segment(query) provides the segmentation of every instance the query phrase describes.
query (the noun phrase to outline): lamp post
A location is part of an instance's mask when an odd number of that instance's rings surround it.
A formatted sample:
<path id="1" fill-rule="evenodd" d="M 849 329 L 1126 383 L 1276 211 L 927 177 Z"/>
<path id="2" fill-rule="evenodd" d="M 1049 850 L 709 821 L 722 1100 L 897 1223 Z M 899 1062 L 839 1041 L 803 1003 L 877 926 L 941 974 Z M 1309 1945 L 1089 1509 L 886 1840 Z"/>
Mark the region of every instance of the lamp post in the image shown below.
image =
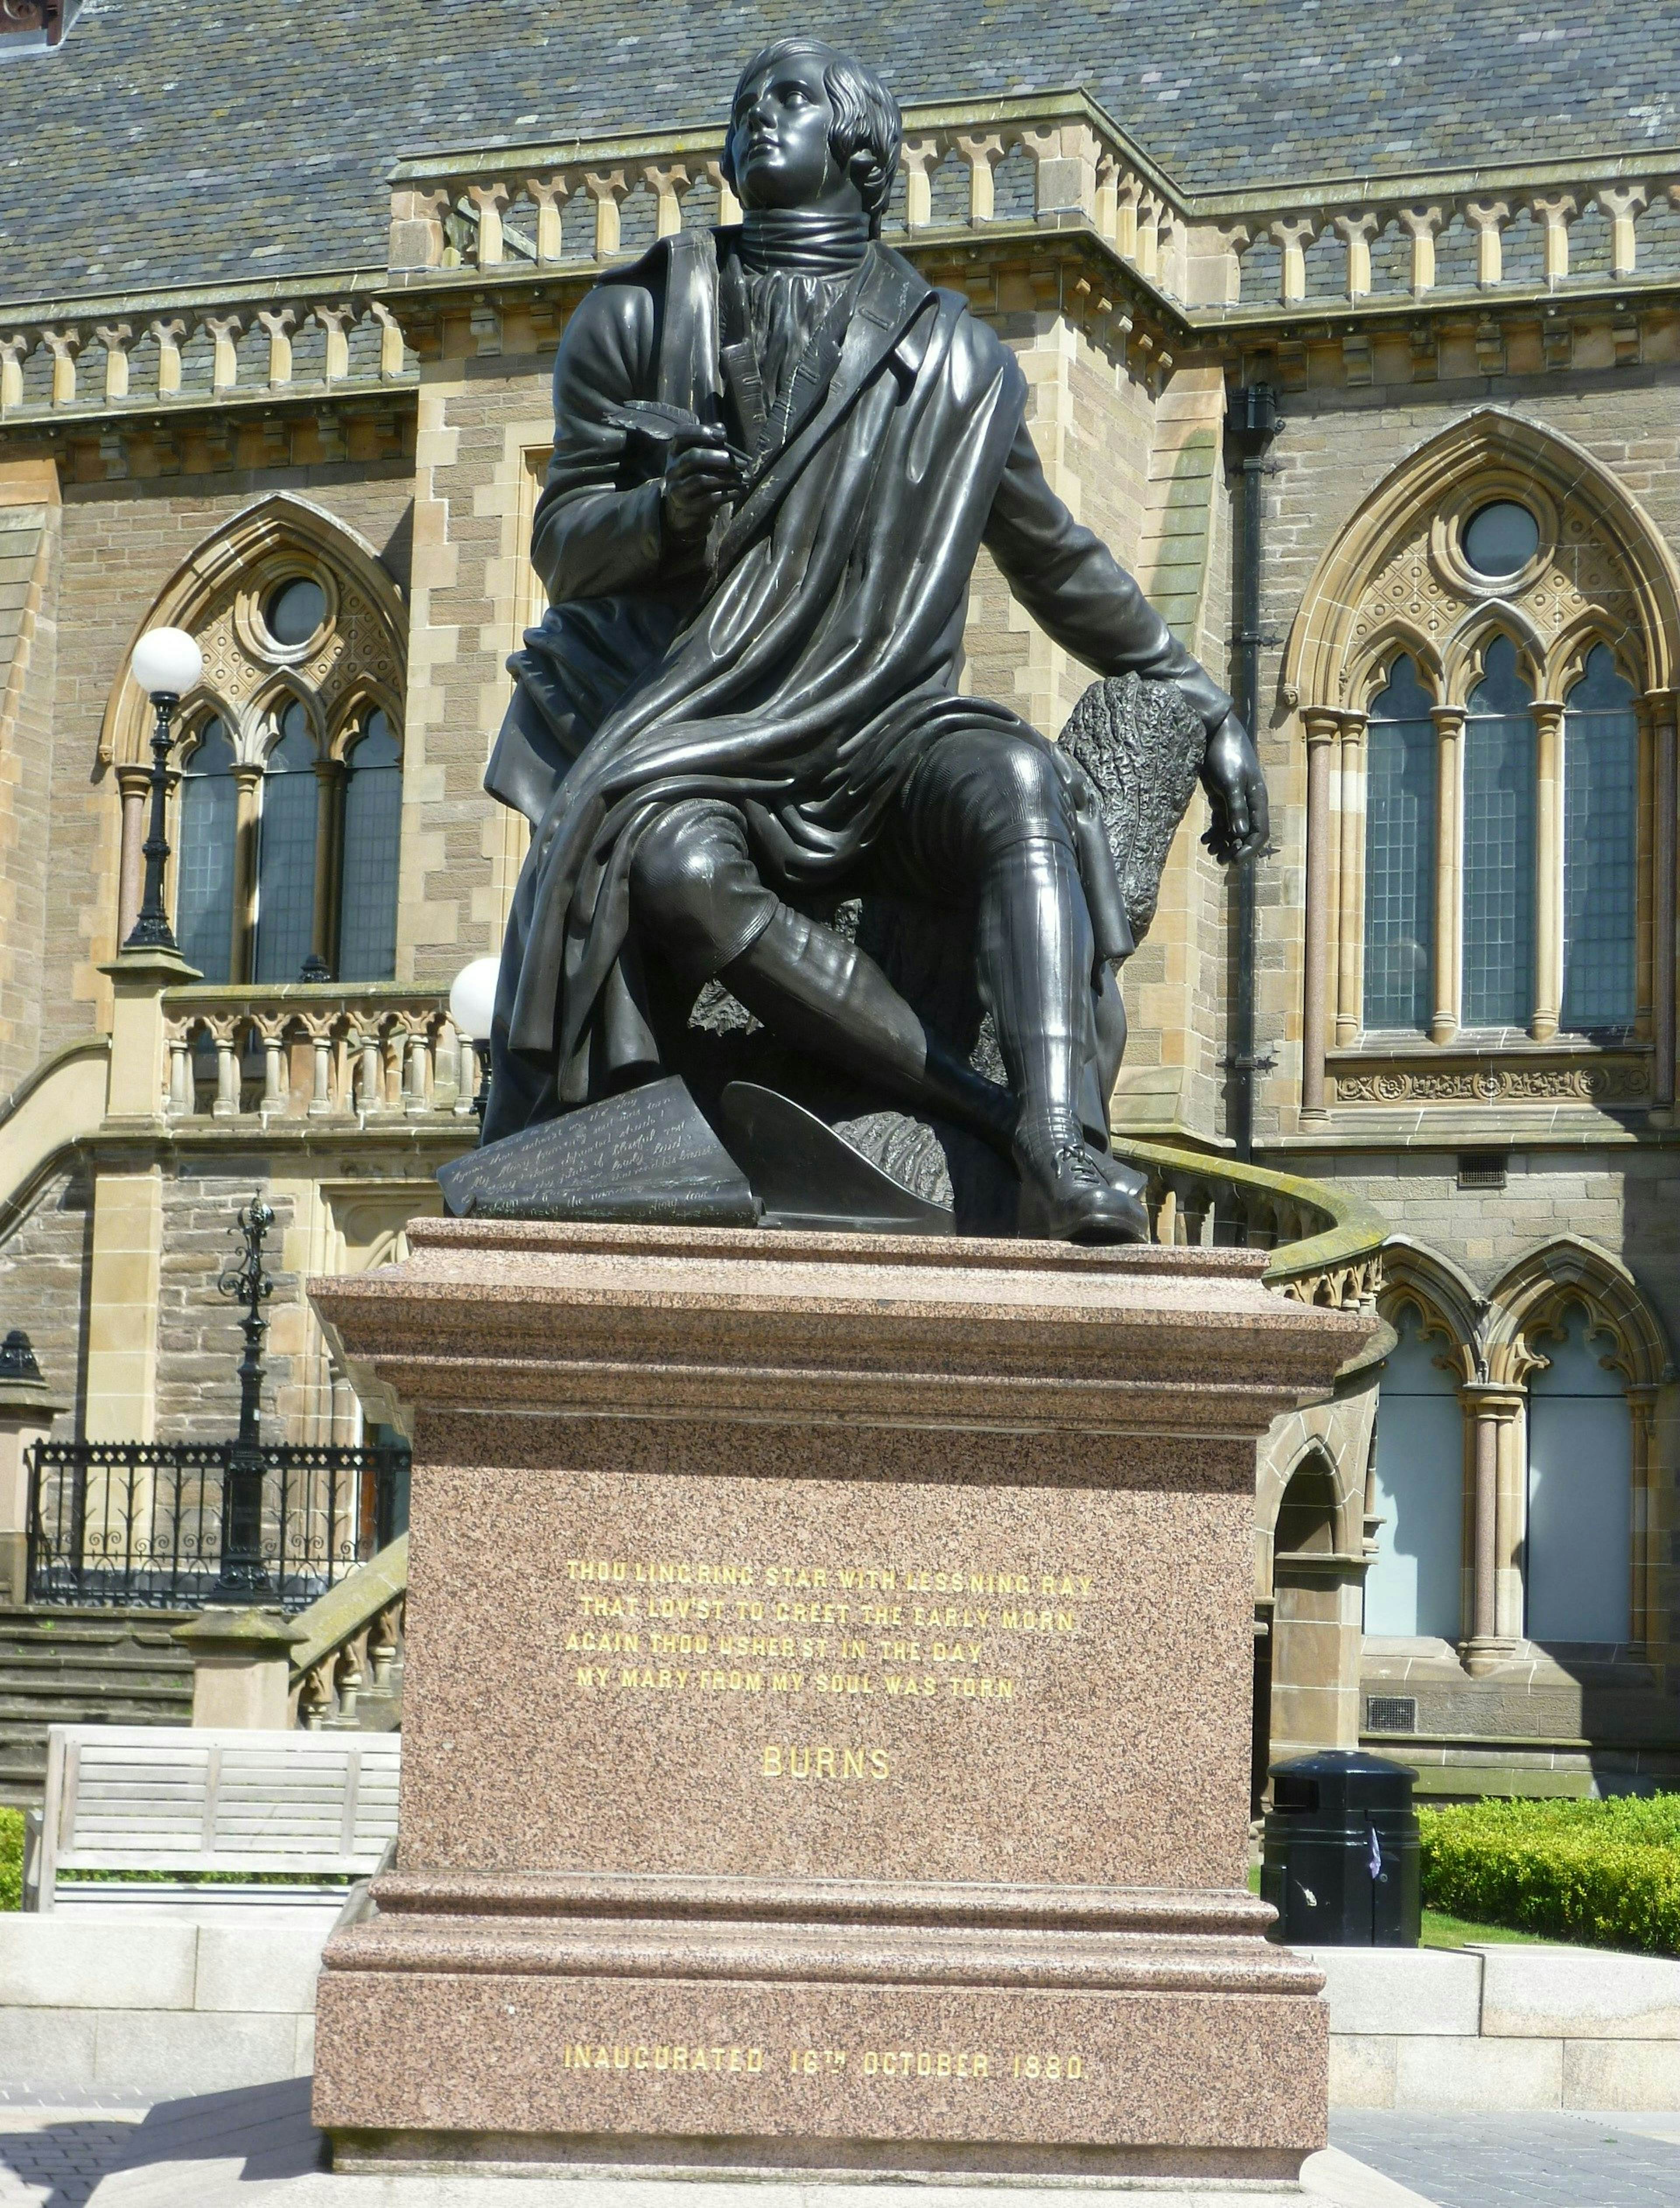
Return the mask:
<path id="1" fill-rule="evenodd" d="M 181 698 L 197 684 L 202 673 L 202 654 L 195 640 L 184 631 L 164 627 L 142 634 L 129 661 L 134 677 L 150 695 L 154 717 L 152 737 L 151 814 L 148 835 L 143 847 L 146 866 L 143 900 L 123 950 L 177 950 L 177 944 L 164 903 L 164 873 L 169 854 L 166 814 L 169 755 L 171 741 L 171 719 Z"/>
<path id="2" fill-rule="evenodd" d="M 498 958 L 487 957 L 471 962 L 457 975 L 450 991 L 448 1011 L 458 1031 L 471 1041 L 481 1078 L 473 1107 L 482 1131 L 490 1088 L 491 1032 L 500 965 Z"/>
<path id="3" fill-rule="evenodd" d="M 219 1292 L 243 1302 L 245 1345 L 239 1368 L 241 1401 L 238 1434 L 230 1451 L 224 1480 L 220 1571 L 211 1598 L 217 1602 L 246 1602 L 271 1590 L 271 1581 L 261 1556 L 263 1461 L 261 1437 L 261 1344 L 269 1323 L 261 1309 L 274 1285 L 263 1266 L 265 1237 L 276 1215 L 259 1194 L 238 1215 L 234 1232 L 244 1239 L 243 1261 L 222 1273 L 218 1283 Z"/>

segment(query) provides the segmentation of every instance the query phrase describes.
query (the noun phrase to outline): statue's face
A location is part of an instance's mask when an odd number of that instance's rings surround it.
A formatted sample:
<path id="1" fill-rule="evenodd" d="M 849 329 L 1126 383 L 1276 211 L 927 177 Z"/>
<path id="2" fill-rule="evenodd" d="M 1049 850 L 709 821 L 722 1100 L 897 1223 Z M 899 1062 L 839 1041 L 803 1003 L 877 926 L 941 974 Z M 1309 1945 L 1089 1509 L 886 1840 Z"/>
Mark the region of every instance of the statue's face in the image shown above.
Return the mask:
<path id="1" fill-rule="evenodd" d="M 829 141 L 834 117 L 825 86 L 825 58 L 819 51 L 788 55 L 753 77 L 744 88 L 730 122 L 730 147 L 739 195 L 747 207 L 784 208 L 841 205 L 857 195 L 846 175 L 834 162 Z"/>

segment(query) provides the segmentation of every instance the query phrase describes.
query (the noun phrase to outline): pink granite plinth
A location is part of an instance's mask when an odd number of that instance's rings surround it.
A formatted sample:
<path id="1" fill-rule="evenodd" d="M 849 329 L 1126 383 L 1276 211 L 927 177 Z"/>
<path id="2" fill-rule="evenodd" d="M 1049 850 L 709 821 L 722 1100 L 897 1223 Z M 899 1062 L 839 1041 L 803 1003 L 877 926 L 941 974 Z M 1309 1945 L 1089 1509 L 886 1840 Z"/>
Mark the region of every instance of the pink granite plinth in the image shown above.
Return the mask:
<path id="1" fill-rule="evenodd" d="M 1263 1939 L 1270 1912 L 1245 1893 L 1255 1443 L 1275 1415 L 1324 1392 L 1370 1324 L 1269 1292 L 1248 1253 L 638 1228 L 429 1222 L 401 1267 L 310 1286 L 357 1382 L 409 1403 L 415 1437 L 399 1866 L 375 1883 L 376 1913 L 329 1943 L 318 1995 L 315 2114 L 342 2167 L 591 2168 L 1287 2181 L 1324 2138 L 1326 2031 L 1317 1972 Z"/>

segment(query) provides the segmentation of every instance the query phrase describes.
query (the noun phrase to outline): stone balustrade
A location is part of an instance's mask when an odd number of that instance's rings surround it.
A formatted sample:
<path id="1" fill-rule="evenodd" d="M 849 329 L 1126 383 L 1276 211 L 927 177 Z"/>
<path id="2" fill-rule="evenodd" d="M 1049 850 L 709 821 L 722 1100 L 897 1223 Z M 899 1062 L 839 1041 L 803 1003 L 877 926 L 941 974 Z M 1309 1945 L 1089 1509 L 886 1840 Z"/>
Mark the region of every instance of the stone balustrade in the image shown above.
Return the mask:
<path id="1" fill-rule="evenodd" d="M 188 303 L 173 299 L 94 298 L 0 322 L 0 420 L 281 397 L 345 393 L 415 381 L 417 366 L 394 316 L 359 278 L 353 285 L 285 299 L 266 286 Z"/>
<path id="2" fill-rule="evenodd" d="M 1059 230 L 1093 235 L 1129 273 L 1107 304 L 1122 323 L 1143 312 L 1152 347 L 1185 342 L 1196 329 L 1298 308 L 1577 297 L 1680 282 L 1680 148 L 1591 161 L 1209 195 L 1182 192 L 1086 93 L 1065 90 L 980 102 L 927 103 L 908 107 L 903 160 L 885 231 L 901 247 L 933 251 Z M 403 327 L 418 297 L 464 280 L 497 286 L 584 278 L 678 230 L 738 219 L 739 208 L 721 173 L 722 133 L 716 130 L 462 149 L 400 162 L 392 172 L 387 269 L 318 279 L 283 294 L 263 284 L 227 285 L 211 294 L 111 295 L 26 307 L 0 322 L 0 420 L 67 417 L 374 392 L 417 381 L 416 330 Z"/>
<path id="3" fill-rule="evenodd" d="M 1680 275 L 1680 150 L 1659 152 L 1635 175 L 1626 159 L 1443 176 L 1368 177 L 1302 192 L 1182 193 L 1092 99 L 1077 92 L 909 106 L 901 173 L 885 225 L 888 237 L 912 245 L 1028 228 L 1092 229 L 1148 289 L 1196 321 L 1325 300 L 1417 299 L 1431 294 L 1579 291 Z M 411 287 L 465 272 L 507 279 L 555 267 L 591 267 L 628 255 L 681 228 L 739 219 L 719 165 L 721 131 L 468 150 L 404 162 L 392 172 L 391 281 Z"/>
<path id="4" fill-rule="evenodd" d="M 290 1653 L 290 1689 L 299 1728 L 310 1731 L 391 1730 L 399 1723 L 408 1570 L 408 1536 L 404 1533 L 296 1618 L 301 1635 Z"/>
<path id="5" fill-rule="evenodd" d="M 1546 296 L 1680 279 L 1680 151 L 1669 150 L 1638 175 L 1626 173 L 1626 160 L 1605 165 L 1606 174 L 1576 163 L 1549 171 L 1479 172 L 1474 177 L 1362 179 L 1301 204 L 1259 195 L 1221 208 L 1220 217 L 1239 271 L 1228 304 L 1270 315 L 1281 306 L 1419 300 L 1441 293 Z"/>
<path id="6" fill-rule="evenodd" d="M 473 149 L 403 162 L 393 171 L 389 251 L 392 278 L 411 285 L 466 269 L 480 273 L 600 264 L 642 249 L 681 228 L 739 219 L 739 207 L 721 172 L 721 130 Z M 906 108 L 903 166 L 885 228 L 896 238 L 1089 225 L 1143 278 L 1170 298 L 1185 297 L 1191 243 L 1185 201 L 1093 100 L 1080 92 L 1059 92 L 994 101 L 921 104 Z"/>
<path id="7" fill-rule="evenodd" d="M 477 1074 L 471 1044 L 456 1032 L 439 997 L 393 984 L 336 985 L 297 983 L 265 988 L 194 986 L 169 989 L 164 998 L 165 1065 L 161 1070 L 165 1114 L 171 1121 L 258 1119 L 265 1125 L 290 1119 L 372 1122 L 469 1116 Z"/>
<path id="8" fill-rule="evenodd" d="M 1269 1284 L 1294 1299 L 1335 1309 L 1373 1309 L 1381 1284 L 1381 1251 L 1389 1229 L 1382 1215 L 1345 1187 L 1291 1175 L 1207 1154 L 1116 1137 L 1115 1154 L 1149 1175 L 1148 1203 L 1157 1244 L 1240 1245 L 1274 1251 L 1266 1276 Z"/>

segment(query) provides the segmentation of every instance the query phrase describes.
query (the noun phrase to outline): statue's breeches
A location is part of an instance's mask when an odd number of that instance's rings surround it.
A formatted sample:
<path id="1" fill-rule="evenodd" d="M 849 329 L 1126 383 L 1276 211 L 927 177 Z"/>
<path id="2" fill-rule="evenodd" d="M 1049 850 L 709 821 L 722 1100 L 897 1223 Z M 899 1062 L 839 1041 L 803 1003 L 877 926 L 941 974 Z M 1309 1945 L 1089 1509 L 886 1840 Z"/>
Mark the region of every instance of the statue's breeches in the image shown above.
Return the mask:
<path id="1" fill-rule="evenodd" d="M 1028 738 L 999 731 L 967 729 L 944 735 L 926 750 L 893 796 L 855 886 L 878 888 L 940 907 L 974 903 L 989 872 L 1017 844 L 1045 841 L 1074 848 L 1066 789 L 1047 747 Z M 641 833 L 630 872 L 631 909 L 636 922 L 687 980 L 697 985 L 715 976 L 750 946 L 772 919 L 781 900 L 764 879 L 744 813 L 723 801 L 694 800 L 674 804 Z"/>

